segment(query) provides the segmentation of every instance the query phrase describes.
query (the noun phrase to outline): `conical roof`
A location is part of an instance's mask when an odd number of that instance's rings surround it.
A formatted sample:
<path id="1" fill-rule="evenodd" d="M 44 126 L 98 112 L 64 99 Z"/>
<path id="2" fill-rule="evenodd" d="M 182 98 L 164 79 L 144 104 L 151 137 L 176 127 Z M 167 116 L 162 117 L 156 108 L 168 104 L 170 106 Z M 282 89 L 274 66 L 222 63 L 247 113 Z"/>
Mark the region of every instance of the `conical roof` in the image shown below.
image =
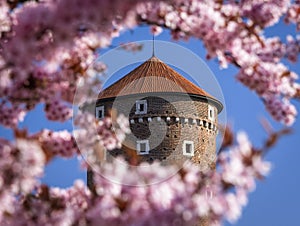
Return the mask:
<path id="1" fill-rule="evenodd" d="M 212 102 L 217 108 L 220 113 L 223 107 L 221 103 L 215 98 L 185 78 L 173 69 L 163 62 L 153 55 L 152 57 L 133 70 L 116 82 L 99 93 L 98 100 L 100 100 L 122 96 L 150 93 L 182 93 L 191 95 L 206 99 Z"/>

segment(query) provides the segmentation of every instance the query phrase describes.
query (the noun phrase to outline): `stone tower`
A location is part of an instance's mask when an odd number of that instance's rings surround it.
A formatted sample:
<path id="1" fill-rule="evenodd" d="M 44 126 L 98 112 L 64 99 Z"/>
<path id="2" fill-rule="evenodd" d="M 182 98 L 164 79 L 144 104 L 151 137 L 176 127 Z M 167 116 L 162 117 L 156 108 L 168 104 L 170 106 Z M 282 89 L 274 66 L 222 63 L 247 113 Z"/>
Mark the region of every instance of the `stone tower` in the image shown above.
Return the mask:
<path id="1" fill-rule="evenodd" d="M 163 164 L 182 164 L 188 159 L 199 165 L 202 170 L 211 169 L 215 168 L 216 141 L 218 114 L 223 108 L 222 103 L 188 80 L 157 58 L 153 56 L 132 71 L 100 93 L 96 105 L 96 117 L 100 119 L 105 116 L 110 114 L 111 109 L 115 109 L 118 114 L 123 114 L 129 118 L 130 126 L 132 134 L 128 135 L 123 144 L 123 148 L 118 150 L 111 151 L 106 156 L 107 162 L 113 157 L 119 155 L 123 155 L 128 161 L 130 157 L 125 150 L 133 150 L 137 155 L 140 162 L 144 161 L 151 162 L 158 159 Z"/>
<path id="2" fill-rule="evenodd" d="M 110 162 L 114 156 L 123 155 L 127 161 L 131 161 L 133 155 L 138 162 L 146 161 L 150 163 L 156 160 L 160 161 L 162 165 L 172 164 L 181 165 L 188 159 L 199 165 L 200 169 L 204 171 L 215 168 L 216 150 L 216 140 L 218 120 L 218 113 L 220 113 L 223 107 L 222 103 L 212 96 L 188 80 L 157 58 L 153 56 L 118 81 L 102 91 L 99 95 L 96 104 L 95 112 L 96 118 L 100 119 L 111 114 L 112 108 L 119 114 L 123 114 L 128 117 L 130 125 L 131 134 L 127 136 L 120 149 L 107 152 L 103 159 Z M 204 218 L 197 224 L 201 226 L 208 226 L 206 219 Z M 88 184 L 92 186 L 90 179 L 92 172 L 88 170 Z"/>

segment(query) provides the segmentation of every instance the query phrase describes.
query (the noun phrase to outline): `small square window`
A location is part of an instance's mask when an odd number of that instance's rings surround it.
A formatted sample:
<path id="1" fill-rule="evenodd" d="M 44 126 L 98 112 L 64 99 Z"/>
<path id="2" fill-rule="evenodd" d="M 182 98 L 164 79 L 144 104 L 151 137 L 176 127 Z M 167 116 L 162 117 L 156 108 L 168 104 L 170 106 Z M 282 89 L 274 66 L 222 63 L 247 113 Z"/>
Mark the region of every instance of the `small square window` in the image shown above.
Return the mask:
<path id="1" fill-rule="evenodd" d="M 141 155 L 149 154 L 149 148 L 150 150 L 149 144 L 149 140 L 139 140 L 141 141 L 137 141 L 137 153 Z"/>
<path id="2" fill-rule="evenodd" d="M 184 141 L 183 144 L 183 155 L 190 156 L 194 156 L 194 142 L 192 141 Z"/>
<path id="3" fill-rule="evenodd" d="M 209 105 L 208 106 L 208 119 L 214 121 L 215 120 L 215 116 L 214 107 L 213 107 Z"/>
<path id="4" fill-rule="evenodd" d="M 104 106 L 99 106 L 97 107 L 96 108 L 96 117 L 97 119 L 101 119 L 104 118 L 105 114 L 104 113 Z"/>
<path id="5" fill-rule="evenodd" d="M 187 153 L 185 154 L 191 154 L 192 152 L 192 144 L 187 143 L 185 147 L 186 148 L 185 152 Z"/>
<path id="6" fill-rule="evenodd" d="M 137 100 L 136 103 L 136 112 L 134 113 L 139 114 L 146 114 L 147 112 L 147 100 Z"/>

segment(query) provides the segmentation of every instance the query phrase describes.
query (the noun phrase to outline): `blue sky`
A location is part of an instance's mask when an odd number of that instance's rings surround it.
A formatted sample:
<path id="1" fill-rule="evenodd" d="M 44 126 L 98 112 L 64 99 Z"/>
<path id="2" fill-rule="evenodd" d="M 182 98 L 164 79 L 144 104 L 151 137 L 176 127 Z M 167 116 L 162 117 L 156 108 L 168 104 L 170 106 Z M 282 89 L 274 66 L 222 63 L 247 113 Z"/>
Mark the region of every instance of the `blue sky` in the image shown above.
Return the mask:
<path id="1" fill-rule="evenodd" d="M 299 193 L 300 187 L 300 172 L 298 163 L 300 158 L 299 145 L 300 147 L 300 119 L 292 127 L 294 131 L 292 135 L 282 138 L 277 146 L 268 154 L 267 159 L 272 162 L 273 168 L 269 176 L 263 181 L 258 183 L 255 192 L 250 195 L 248 206 L 244 209 L 242 218 L 234 225 L 243 226 L 251 226 L 255 225 L 270 226 L 293 226 L 299 224 L 299 218 L 298 220 L 300 197 Z M 222 91 L 226 108 L 226 113 L 225 117 L 235 131 L 243 130 L 247 132 L 251 141 L 259 147 L 267 136 L 259 121 L 262 118 L 267 118 L 275 128 L 282 128 L 280 124 L 271 119 L 269 115 L 265 110 L 264 106 L 256 94 L 236 81 L 235 76 L 237 69 L 233 67 L 229 67 L 228 69 L 220 70 L 216 60 L 205 61 L 205 56 L 206 52 L 201 41 L 192 39 L 187 42 L 175 42 L 178 44 L 190 50 L 203 59 L 217 79 Z M 45 176 L 42 181 L 52 186 L 67 187 L 72 185 L 74 180 L 78 178 L 86 180 L 85 172 L 81 171 L 76 157 L 70 160 L 56 159 L 47 166 Z M 43 106 L 40 105 L 27 116 L 21 126 L 29 128 L 30 132 L 35 132 L 45 128 L 59 130 L 63 129 L 72 130 L 72 122 L 63 123 L 50 123 L 45 119 L 43 111 Z M 153 39 L 148 28 L 142 27 L 130 32 L 126 32 L 118 38 L 114 40 L 113 45 L 120 43 Z M 279 35 L 283 40 L 286 34 L 295 32 L 294 26 L 284 26 L 281 22 L 280 24 L 266 31 L 265 35 Z M 164 31 L 161 35 L 157 36 L 155 40 L 169 41 L 174 42 L 171 39 L 168 31 Z M 0 127 L 0 133 L 2 137 L 12 138 L 12 133 L 8 130 Z M 158 58 L 173 57 L 173 52 L 160 53 L 158 48 L 156 54 Z M 289 68 L 300 74 L 300 68 L 298 63 L 296 64 L 289 64 Z M 110 82 L 124 75 L 122 70 Z M 300 103 L 295 101 L 298 111 L 300 111 Z M 207 91 L 207 87 L 203 86 L 200 78 L 200 85 Z M 131 53 L 133 57 L 137 57 L 138 53 Z M 108 49 L 100 52 L 105 53 Z"/>

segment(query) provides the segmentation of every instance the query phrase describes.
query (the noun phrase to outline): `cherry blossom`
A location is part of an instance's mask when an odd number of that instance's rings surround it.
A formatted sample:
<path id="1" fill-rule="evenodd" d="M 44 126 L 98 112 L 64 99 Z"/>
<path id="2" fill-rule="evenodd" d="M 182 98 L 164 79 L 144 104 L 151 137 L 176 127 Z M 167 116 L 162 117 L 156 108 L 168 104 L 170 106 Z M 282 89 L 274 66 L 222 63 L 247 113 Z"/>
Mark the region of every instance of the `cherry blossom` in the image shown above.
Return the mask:
<path id="1" fill-rule="evenodd" d="M 218 225 L 225 219 L 234 223 L 241 215 L 242 208 L 247 202 L 247 194 L 255 188 L 255 179 L 260 179 L 268 174 L 271 165 L 262 159 L 263 152 L 253 149 L 245 133 L 238 133 L 238 143 L 227 151 L 221 153 L 219 158 L 220 168 L 216 171 L 208 172 L 204 174 L 197 166 L 190 163 L 185 165 L 178 173 L 158 183 L 157 182 L 174 171 L 174 166 L 161 166 L 158 161 L 151 164 L 145 163 L 140 167 L 133 167 L 127 164 L 121 159 L 101 165 L 101 174 L 95 172 L 93 179 L 94 188 L 90 191 L 81 181 L 76 181 L 73 187 L 65 189 L 53 188 L 48 188 L 43 185 L 38 185 L 34 194 L 29 194 L 19 199 L 15 196 L 5 198 L 8 202 L 14 203 L 15 207 L 11 207 L 9 215 L 2 215 L 2 221 L 9 225 L 18 225 L 25 221 L 30 225 L 45 223 L 68 225 L 80 223 L 94 225 L 118 225 L 122 224 L 131 225 L 166 225 L 177 222 L 183 225 L 192 225 L 204 217 L 208 220 L 211 225 Z M 41 173 L 41 167 L 45 155 L 40 155 L 42 149 L 36 146 L 33 158 L 22 160 L 23 166 L 29 167 L 25 164 L 32 164 L 37 168 L 28 175 L 25 171 L 26 179 L 33 178 Z M 28 145 L 37 145 L 29 142 L 18 144 L 27 149 Z M 4 165 L 0 164 L 2 171 Z M 140 186 L 132 186 L 137 183 Z M 48 214 L 38 214 L 43 212 Z"/>
<path id="2" fill-rule="evenodd" d="M 6 3 L 5 1 L 1 1 L 0 4 L 0 34 L 1 34 L 4 32 L 8 32 L 10 28 L 11 24 L 11 22 L 9 16 L 9 7 Z M 1 38 L 2 35 L 1 35 L 0 35 Z"/>
<path id="3" fill-rule="evenodd" d="M 288 23 L 295 23 L 297 26 L 298 31 L 300 28 L 300 15 L 299 11 L 300 7 L 300 2 L 299 0 L 295 0 L 291 6 L 288 10 L 287 14 L 285 18 L 285 21 Z"/>
<path id="4" fill-rule="evenodd" d="M 81 151 L 86 150 L 93 147 L 97 144 L 109 150 L 121 147 L 122 142 L 125 138 L 126 134 L 130 132 L 128 120 L 122 115 L 118 116 L 114 123 L 110 117 L 106 117 L 101 120 L 96 120 L 94 116 L 87 112 L 77 114 L 74 124 L 75 124 L 76 128 L 74 131 L 74 135 L 79 146 Z M 87 136 L 90 139 L 86 139 Z"/>
<path id="5" fill-rule="evenodd" d="M 163 3 L 150 3 L 138 5 L 137 11 L 141 21 L 156 25 L 162 26 L 170 29 L 175 39 L 181 38 L 185 39 L 191 36 L 196 37 L 202 40 L 207 50 L 207 59 L 218 57 L 222 67 L 227 67 L 228 63 L 232 63 L 238 67 L 240 71 L 237 75 L 238 79 L 251 89 L 257 86 L 253 85 L 259 83 L 257 94 L 264 98 L 265 92 L 268 92 L 268 98 L 276 99 L 285 98 L 290 99 L 294 97 L 298 85 L 295 73 L 289 71 L 280 61 L 283 58 L 287 58 L 292 61 L 296 61 L 299 50 L 298 42 L 289 37 L 286 44 L 282 43 L 277 37 L 265 38 L 262 33 L 262 29 L 278 22 L 281 16 L 290 10 L 289 5 L 292 9 L 296 5 L 290 5 L 290 1 L 229 1 L 222 5 L 213 1 L 203 1 L 200 3 L 196 0 L 189 1 L 174 1 L 173 4 Z M 287 122 L 293 123 L 294 119 L 286 118 L 284 114 L 280 117 L 276 117 L 272 114 L 275 119 L 284 123 Z M 248 74 L 259 71 L 259 76 L 254 76 Z M 284 75 L 288 75 L 284 78 L 279 77 Z M 286 102 L 281 99 L 281 103 Z M 290 101 L 288 105 L 292 105 Z M 284 108 L 283 103 L 281 108 Z"/>
<path id="6" fill-rule="evenodd" d="M 35 137 L 40 142 L 43 149 L 47 154 L 48 157 L 57 156 L 67 157 L 71 157 L 79 153 L 79 151 L 75 140 L 71 133 L 65 130 L 61 131 L 56 131 L 44 130 L 32 136 Z"/>
<path id="7" fill-rule="evenodd" d="M 217 161 L 217 171 L 201 172 L 195 165 L 187 164 L 175 174 L 172 166 L 164 167 L 155 161 L 152 165 L 144 163 L 143 167 L 135 167 L 128 165 L 121 159 L 97 167 L 93 178 L 94 188 L 88 189 L 82 181 L 76 181 L 72 187 L 66 189 L 52 188 L 40 184 L 39 178 L 43 175 L 44 167 L 53 158 L 57 156 L 68 158 L 82 153 L 90 163 L 98 162 L 95 156 L 99 150 L 119 148 L 129 130 L 128 121 L 124 116 L 99 120 L 87 112 L 75 114 L 72 108 L 76 109 L 92 97 L 97 96 L 106 67 L 103 63 L 94 61 L 99 55 L 99 49 L 110 46 L 114 38 L 119 36 L 122 31 L 146 24 L 150 26 L 150 31 L 156 36 L 164 29 L 170 30 L 173 39 L 187 40 L 192 37 L 201 40 L 207 51 L 207 59 L 217 59 L 223 69 L 232 64 L 237 68 L 237 80 L 256 93 L 260 97 L 273 118 L 285 125 L 292 125 L 296 118 L 297 112 L 292 100 L 300 97 L 300 87 L 297 74 L 289 70 L 285 60 L 297 62 L 300 49 L 299 38 L 288 35 L 285 43 L 278 37 L 265 37 L 263 33 L 264 29 L 274 25 L 283 19 L 288 23 L 293 23 L 300 29 L 299 1 L 277 0 L 234 1 L 184 0 L 161 1 L 111 0 L 96 1 L 90 0 L 0 1 L 0 124 L 14 130 L 15 141 L 0 140 L 0 222 L 4 225 L 166 225 L 174 224 L 191 225 L 204 218 L 212 225 L 221 225 L 224 220 L 234 222 L 241 216 L 243 207 L 247 204 L 249 192 L 255 190 L 255 180 L 264 178 L 270 170 L 270 163 L 264 161 L 265 148 L 273 145 L 274 139 L 262 149 L 255 149 L 244 133 L 239 133 L 235 145 L 222 150 Z M 39 104 L 43 104 L 46 116 L 49 120 L 63 122 L 73 119 L 75 126 L 73 134 L 68 131 L 53 131 L 46 128 L 34 134 L 29 134 L 19 131 L 18 126 L 28 112 L 35 108 Z M 127 44 L 120 47 L 132 51 L 138 50 L 142 47 L 135 44 Z M 163 182 L 156 183 L 171 172 L 173 176 Z M 280 136 L 276 133 L 269 136 L 273 138 Z"/>
<path id="8" fill-rule="evenodd" d="M 37 2 L 27 1 L 20 7 L 11 6 L 14 10 L 8 11 L 8 5 L 3 1 L 1 5 L 5 15 L 10 14 L 3 23 L 1 45 L 3 49 L 1 56 L 4 70 L 0 71 L 7 82 L 1 82 L 6 98 L 24 112 L 33 109 L 38 102 L 46 103 L 46 115 L 51 120 L 65 121 L 71 117 L 69 110 L 65 109 L 60 115 L 52 110 L 53 106 L 52 95 L 61 102 L 58 106 L 63 107 L 72 102 L 78 80 L 84 78 L 89 66 L 98 55 L 93 53 L 98 49 L 109 46 L 113 38 L 119 35 L 122 30 L 130 28 L 142 23 L 152 24 L 151 30 L 156 34 L 160 32 L 162 27 L 170 29 L 174 39 L 194 37 L 201 39 L 207 50 L 207 58 L 209 59 L 217 57 L 223 67 L 230 63 L 237 65 L 240 69 L 239 75 L 246 71 L 255 70 L 259 64 L 264 69 L 268 63 L 274 63 L 271 68 L 284 68 L 280 60 L 285 57 L 292 61 L 296 61 L 299 50 L 298 40 L 289 37 L 286 44 L 279 41 L 276 37 L 265 38 L 261 30 L 278 22 L 281 17 L 287 13 L 287 22 L 296 22 L 295 13 L 298 4 L 297 0 L 291 4 L 289 0 L 281 1 L 229 1 L 223 4 L 213 1 L 203 1 L 193 0 L 187 1 L 175 0 L 171 2 L 150 2 L 130 1 L 129 5 L 122 1 L 116 1 L 112 4 L 108 1 L 95 2 L 91 1 L 80 2 L 80 1 L 61 0 L 54 3 L 50 1 Z M 290 82 L 291 91 L 295 93 L 296 80 L 294 76 L 286 76 L 292 79 L 271 79 L 278 77 L 277 71 L 266 71 L 260 73 L 261 80 L 270 80 L 269 86 L 286 87 L 286 80 Z M 285 89 L 278 89 L 279 95 L 275 98 L 286 98 Z M 251 88 L 256 79 L 250 79 L 248 83 L 243 83 Z M 110 4 L 114 5 L 110 11 L 103 9 Z M 11 121 L 18 121 L 18 117 L 12 117 Z M 289 95 L 288 100 L 294 97 Z M 65 12 L 65 8 L 70 9 Z M 279 120 L 284 122 L 289 120 Z"/>
<path id="9" fill-rule="evenodd" d="M 39 183 L 37 178 L 42 176 L 44 171 L 45 161 L 45 155 L 40 147 L 37 142 L 30 141 L 22 138 L 18 138 L 14 144 L 6 140 L 0 139 L 0 166 L 1 170 L 0 177 L 0 199 L 2 204 L 0 210 L 0 221 L 1 223 L 5 214 L 13 214 L 14 212 L 15 200 L 18 195 L 25 194 L 29 194 Z"/>
<path id="10" fill-rule="evenodd" d="M 157 26 L 151 26 L 151 32 L 154 33 L 152 34 L 156 36 L 160 34 L 163 30 L 161 27 Z"/>

